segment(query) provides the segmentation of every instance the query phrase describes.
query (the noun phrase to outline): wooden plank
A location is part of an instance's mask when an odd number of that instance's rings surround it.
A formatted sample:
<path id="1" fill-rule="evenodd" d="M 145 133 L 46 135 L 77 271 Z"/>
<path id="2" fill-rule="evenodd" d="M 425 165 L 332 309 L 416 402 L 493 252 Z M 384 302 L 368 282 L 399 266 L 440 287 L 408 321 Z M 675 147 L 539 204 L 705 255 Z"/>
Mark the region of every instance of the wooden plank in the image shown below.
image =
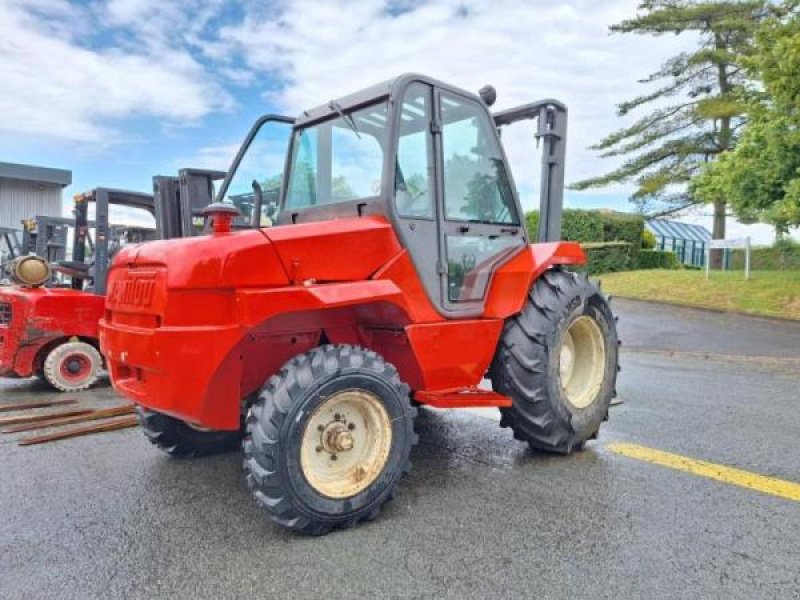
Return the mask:
<path id="1" fill-rule="evenodd" d="M 32 415 L 24 415 L 0 418 L 0 426 L 37 422 L 56 418 L 69 417 L 91 413 L 92 409 L 85 408 L 67 411 L 54 412 Z"/>
<path id="2" fill-rule="evenodd" d="M 84 422 L 113 417 L 134 414 L 134 407 L 131 405 L 123 405 L 106 409 L 100 409 L 91 411 L 86 414 L 48 419 L 37 422 L 28 423 L 14 426 L 3 430 L 2 433 L 16 433 L 33 430 Z"/>
<path id="3" fill-rule="evenodd" d="M 138 426 L 138 421 L 136 417 L 131 415 L 100 423 L 93 424 L 62 431 L 23 438 L 18 442 L 20 446 L 24 446 L 38 444 L 81 436 L 133 427 Z"/>
<path id="4" fill-rule="evenodd" d="M 0 412 L 7 412 L 49 407 L 59 405 L 77 404 L 77 400 L 73 399 L 65 399 L 63 400 L 40 401 L 36 402 L 22 402 L 7 404 L 0 404 Z"/>

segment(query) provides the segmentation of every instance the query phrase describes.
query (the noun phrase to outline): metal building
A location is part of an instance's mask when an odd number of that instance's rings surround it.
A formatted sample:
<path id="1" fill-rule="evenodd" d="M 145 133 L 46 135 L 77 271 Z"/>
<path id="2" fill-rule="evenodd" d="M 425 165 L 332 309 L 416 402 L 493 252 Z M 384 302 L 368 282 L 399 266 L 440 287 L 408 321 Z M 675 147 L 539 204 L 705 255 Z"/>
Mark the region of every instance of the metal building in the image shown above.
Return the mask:
<path id="1" fill-rule="evenodd" d="M 645 222 L 646 228 L 656 237 L 656 249 L 675 252 L 680 263 L 702 267 L 705 263 L 706 246 L 712 237 L 711 232 L 701 225 L 688 224 L 676 221 L 664 219 L 651 219 Z"/>
<path id="2" fill-rule="evenodd" d="M 20 229 L 22 220 L 39 215 L 50 216 L 62 216 L 62 189 L 72 183 L 72 171 L 21 164 L 0 162 L 0 227 Z"/>

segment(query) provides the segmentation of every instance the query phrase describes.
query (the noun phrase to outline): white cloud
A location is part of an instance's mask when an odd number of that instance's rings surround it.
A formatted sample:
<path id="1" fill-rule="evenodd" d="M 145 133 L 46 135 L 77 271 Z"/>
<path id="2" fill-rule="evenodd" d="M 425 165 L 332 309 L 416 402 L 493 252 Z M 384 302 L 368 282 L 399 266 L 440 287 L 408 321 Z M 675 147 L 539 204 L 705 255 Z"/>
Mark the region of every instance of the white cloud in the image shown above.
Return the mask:
<path id="1" fill-rule="evenodd" d="M 81 6 L 62 0 L 0 0 L 0 79 L 5 87 L 0 99 L 0 135 L 33 135 L 77 142 L 105 142 L 121 133 L 126 117 L 153 116 L 168 125 L 197 122 L 217 111 L 231 109 L 235 101 L 224 85 L 250 86 L 281 110 L 291 114 L 408 71 L 420 71 L 473 91 L 490 82 L 498 89 L 498 110 L 543 97 L 561 98 L 570 108 L 567 171 L 568 182 L 613 169 L 614 161 L 602 161 L 585 148 L 621 125 L 613 105 L 643 91 L 635 81 L 653 71 L 668 57 L 685 48 L 687 39 L 670 35 L 659 38 L 608 34 L 608 25 L 634 14 L 639 0 L 492 0 L 347 0 L 272 0 L 258 3 L 217 0 L 100 0 Z M 518 185 L 525 191 L 525 206 L 531 208 L 537 186 L 538 160 L 530 127 L 503 134 Z M 201 149 L 194 164 L 224 169 L 238 141 L 234 136 L 212 140 L 228 149 L 222 154 L 211 148 Z M 619 186 L 598 191 L 610 197 L 625 195 L 628 189 Z"/>
<path id="2" fill-rule="evenodd" d="M 674 36 L 659 38 L 608 35 L 608 25 L 635 13 L 637 0 L 596 2 L 591 0 L 522 2 L 511 0 L 478 1 L 436 0 L 426 3 L 406 3 L 405 12 L 395 17 L 382 0 L 358 0 L 345 2 L 283 1 L 279 18 L 268 19 L 262 11 L 252 9 L 240 24 L 223 28 L 219 37 L 255 71 L 282 74 L 286 85 L 270 99 L 291 114 L 408 71 L 420 71 L 473 91 L 490 82 L 498 89 L 498 109 L 550 96 L 563 100 L 570 107 L 567 177 L 569 182 L 613 168 L 612 161 L 600 161 L 587 147 L 620 125 L 613 106 L 639 92 L 635 81 L 656 69 L 664 59 L 685 46 L 686 41 Z M 531 137 L 510 132 L 506 140 L 519 187 L 535 190 L 538 162 Z M 626 189 L 618 187 L 605 192 L 621 195 Z"/>
<path id="3" fill-rule="evenodd" d="M 20 135 L 29 134 L 78 142 L 106 143 L 113 137 L 115 120 L 138 115 L 155 116 L 171 123 L 192 122 L 216 110 L 229 108 L 234 101 L 185 50 L 160 46 L 157 55 L 144 50 L 126 50 L 119 46 L 97 49 L 81 44 L 83 26 L 75 23 L 92 17 L 84 9 L 54 0 L 40 0 L 21 2 L 0 0 L 0 77 L 5 91 L 0 96 L 0 133 Z M 134 18 L 135 13 L 129 11 L 128 18 Z"/>
<path id="4" fill-rule="evenodd" d="M 240 143 L 236 143 L 224 144 L 212 146 L 205 146 L 200 148 L 188 159 L 181 159 L 174 164 L 176 170 L 184 167 L 188 167 L 206 169 L 227 170 L 240 147 Z"/>

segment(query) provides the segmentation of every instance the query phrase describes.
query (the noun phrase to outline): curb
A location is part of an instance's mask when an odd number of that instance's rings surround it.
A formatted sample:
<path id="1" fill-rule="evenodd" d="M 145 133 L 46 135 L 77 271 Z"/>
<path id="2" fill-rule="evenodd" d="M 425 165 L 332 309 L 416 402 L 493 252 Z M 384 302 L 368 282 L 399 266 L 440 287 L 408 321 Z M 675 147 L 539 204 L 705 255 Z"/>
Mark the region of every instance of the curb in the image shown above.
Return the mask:
<path id="1" fill-rule="evenodd" d="M 720 361 L 745 363 L 769 366 L 792 366 L 796 368 L 800 368 L 800 357 L 786 357 L 763 355 L 748 355 L 726 354 L 709 352 L 641 347 L 622 346 L 621 352 L 627 354 L 636 354 L 655 355 L 682 358 L 692 358 L 702 360 Z"/>
<path id="2" fill-rule="evenodd" d="M 697 306 L 683 303 L 660 300 L 645 299 L 617 294 L 611 293 L 612 300 L 618 298 L 638 302 L 673 307 L 685 308 L 718 314 L 725 314 L 729 315 L 749 317 L 749 318 L 786 323 L 791 323 L 800 326 L 800 319 L 759 314 L 736 310 L 732 310 Z"/>

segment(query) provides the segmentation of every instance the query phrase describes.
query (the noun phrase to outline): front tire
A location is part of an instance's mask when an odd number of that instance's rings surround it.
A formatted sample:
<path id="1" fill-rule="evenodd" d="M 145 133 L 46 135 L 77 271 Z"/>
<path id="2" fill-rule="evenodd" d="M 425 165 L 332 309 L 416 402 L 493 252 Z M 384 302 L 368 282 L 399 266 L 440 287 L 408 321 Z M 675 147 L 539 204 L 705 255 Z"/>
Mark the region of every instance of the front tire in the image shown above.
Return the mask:
<path id="1" fill-rule="evenodd" d="M 322 535 L 334 528 L 345 528 L 376 517 L 384 503 L 392 498 L 399 480 L 410 468 L 410 452 L 417 439 L 413 426 L 417 410 L 410 405 L 408 386 L 401 382 L 396 369 L 372 351 L 350 345 L 326 345 L 295 357 L 267 382 L 248 415 L 243 449 L 246 481 L 259 505 L 268 512 L 273 521 L 303 534 Z"/>
<path id="2" fill-rule="evenodd" d="M 607 419 L 610 402 L 615 395 L 616 377 L 618 369 L 618 341 L 615 321 L 607 301 L 597 286 L 583 274 L 556 270 L 546 272 L 536 281 L 521 312 L 507 321 L 490 370 L 494 390 L 512 398 L 513 407 L 501 409 L 501 426 L 511 428 L 516 439 L 528 442 L 532 448 L 566 454 L 575 449 L 582 449 L 586 440 L 596 438 L 601 424 Z"/>
<path id="3" fill-rule="evenodd" d="M 182 421 L 164 414 L 136 406 L 136 415 L 145 435 L 152 444 L 172 456 L 180 458 L 190 458 L 206 456 L 231 451 L 239 447 L 242 436 L 241 431 L 225 431 L 205 430 L 193 427 Z"/>
<path id="4" fill-rule="evenodd" d="M 43 378 L 54 388 L 63 392 L 74 392 L 86 390 L 96 382 L 102 368 L 102 359 L 97 349 L 89 343 L 78 341 L 72 341 L 60 344 L 49 351 L 44 361 L 42 372 Z"/>

